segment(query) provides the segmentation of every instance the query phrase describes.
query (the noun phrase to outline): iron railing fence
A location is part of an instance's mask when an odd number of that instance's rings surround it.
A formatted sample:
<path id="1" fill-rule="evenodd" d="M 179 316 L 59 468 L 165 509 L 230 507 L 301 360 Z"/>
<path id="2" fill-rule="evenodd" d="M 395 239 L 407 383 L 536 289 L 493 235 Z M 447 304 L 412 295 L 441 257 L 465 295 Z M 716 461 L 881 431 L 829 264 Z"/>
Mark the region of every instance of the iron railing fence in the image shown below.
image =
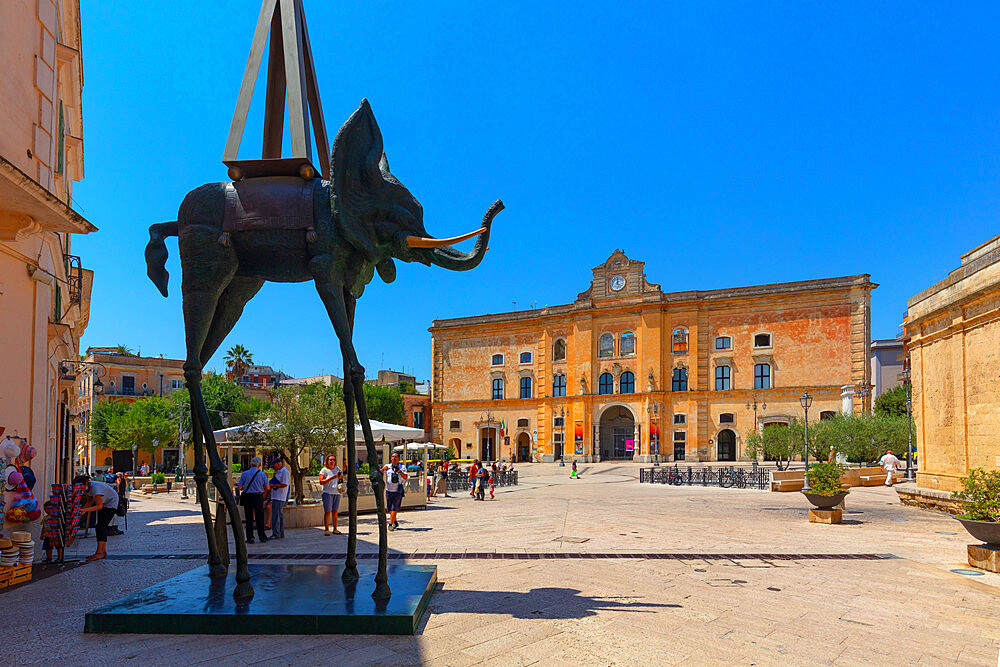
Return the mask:
<path id="1" fill-rule="evenodd" d="M 472 489 L 472 485 L 467 472 L 457 471 L 450 471 L 447 480 L 447 487 L 448 491 L 468 491 Z M 493 474 L 494 483 L 496 487 L 518 485 L 518 471 L 502 471 Z"/>
<path id="2" fill-rule="evenodd" d="M 748 468 L 731 466 L 725 467 L 687 467 L 683 469 L 678 467 L 660 466 L 661 467 L 640 468 L 639 481 L 643 483 L 696 486 L 730 488 L 768 490 L 770 483 L 769 468 L 755 466 Z"/>

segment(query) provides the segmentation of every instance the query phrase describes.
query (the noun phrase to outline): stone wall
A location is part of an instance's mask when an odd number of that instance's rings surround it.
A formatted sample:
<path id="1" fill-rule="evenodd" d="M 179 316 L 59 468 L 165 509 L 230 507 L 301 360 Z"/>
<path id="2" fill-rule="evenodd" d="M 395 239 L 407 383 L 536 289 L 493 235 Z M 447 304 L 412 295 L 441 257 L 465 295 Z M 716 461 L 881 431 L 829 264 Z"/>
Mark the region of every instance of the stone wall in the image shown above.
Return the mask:
<path id="1" fill-rule="evenodd" d="M 913 406 L 920 465 L 918 485 L 927 489 L 958 490 L 960 478 L 973 468 L 1000 469 L 1000 443 L 995 435 L 1000 431 L 1000 392 L 996 383 L 1000 374 L 1000 236 L 963 256 L 961 265 L 944 280 L 910 299 L 906 326 L 911 367 Z"/>

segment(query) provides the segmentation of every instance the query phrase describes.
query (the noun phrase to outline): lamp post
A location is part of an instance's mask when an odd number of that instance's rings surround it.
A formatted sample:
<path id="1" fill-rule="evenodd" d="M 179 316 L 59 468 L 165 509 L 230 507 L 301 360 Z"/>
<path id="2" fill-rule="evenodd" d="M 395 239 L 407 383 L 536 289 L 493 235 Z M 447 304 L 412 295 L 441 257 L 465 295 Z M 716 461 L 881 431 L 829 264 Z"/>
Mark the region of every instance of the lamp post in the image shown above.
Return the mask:
<path id="1" fill-rule="evenodd" d="M 152 455 L 151 457 L 153 465 L 151 467 L 151 482 L 153 490 L 153 494 L 157 493 L 156 487 L 155 476 L 156 472 L 155 459 L 155 455 L 159 442 L 157 438 L 152 439 Z"/>
<path id="2" fill-rule="evenodd" d="M 856 387 L 855 394 L 861 399 L 862 407 L 862 412 L 867 413 L 868 411 L 869 399 L 872 393 L 870 384 L 861 384 Z"/>
<path id="3" fill-rule="evenodd" d="M 808 492 L 811 490 L 809 484 L 807 475 L 808 469 L 808 410 L 812 403 L 813 399 L 806 391 L 800 398 L 800 404 L 803 408 L 805 413 L 804 434 L 804 449 L 803 453 L 804 467 L 804 484 L 803 491 Z"/>
<path id="4" fill-rule="evenodd" d="M 757 396 L 753 395 L 752 403 L 748 400 L 746 405 L 746 409 L 753 409 L 754 419 L 754 432 L 756 433 L 758 429 L 758 405 Z M 759 407 L 762 412 L 767 409 L 766 401 L 762 399 Z M 755 449 L 753 462 L 755 466 L 757 463 L 756 451 Z"/>
<path id="5" fill-rule="evenodd" d="M 660 411 L 662 404 L 658 401 L 651 402 L 647 409 L 650 416 L 651 426 L 653 424 L 651 442 L 654 466 L 660 465 Z"/>
<path id="6" fill-rule="evenodd" d="M 133 462 L 133 480 L 135 479 L 137 472 L 137 443 L 133 442 L 132 444 Z"/>
<path id="7" fill-rule="evenodd" d="M 562 461 L 562 458 L 565 452 L 566 443 L 565 438 L 565 411 L 564 407 L 560 407 L 559 413 L 561 434 L 560 453 L 560 461 Z"/>

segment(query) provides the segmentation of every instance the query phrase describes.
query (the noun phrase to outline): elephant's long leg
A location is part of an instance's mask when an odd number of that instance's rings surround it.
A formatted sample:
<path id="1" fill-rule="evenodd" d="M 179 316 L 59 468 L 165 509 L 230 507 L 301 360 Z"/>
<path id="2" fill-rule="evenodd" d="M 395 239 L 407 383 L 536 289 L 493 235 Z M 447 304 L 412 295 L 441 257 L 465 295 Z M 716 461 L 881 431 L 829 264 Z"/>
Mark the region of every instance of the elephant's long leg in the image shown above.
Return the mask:
<path id="1" fill-rule="evenodd" d="M 344 287 L 317 277 L 316 282 L 317 290 L 326 307 L 341 344 L 345 365 L 349 370 L 345 374 L 345 395 L 349 384 L 353 388 L 367 447 L 371 481 L 375 497 L 379 523 L 379 566 L 376 578 L 376 586 L 373 596 L 377 599 L 386 599 L 391 595 L 387 582 L 387 532 L 384 489 L 384 482 L 378 465 L 377 456 L 363 397 L 364 368 L 359 364 L 352 342 L 352 330 L 350 313 L 354 311 L 354 299 Z"/>
<path id="2" fill-rule="evenodd" d="M 344 397 L 346 420 L 347 461 L 345 465 L 347 476 L 347 485 L 349 524 L 347 547 L 347 553 L 342 579 L 346 581 L 357 581 L 359 577 L 356 558 L 357 532 L 357 501 L 359 484 L 357 474 L 357 460 L 354 421 L 354 391 L 352 383 L 344 383 Z M 344 368 L 346 378 L 349 371 L 349 366 L 345 360 Z"/>
<path id="3" fill-rule="evenodd" d="M 208 468 L 206 464 L 205 446 L 202 437 L 201 421 L 192 414 L 191 421 L 194 447 L 196 492 L 201 509 L 206 531 L 209 550 L 209 557 L 208 561 L 210 576 L 215 577 L 224 577 L 227 573 L 227 567 L 222 561 L 214 529 L 212 514 L 207 492 Z"/>
<path id="4" fill-rule="evenodd" d="M 240 318 L 247 302 L 254 297 L 264 283 L 263 279 L 235 276 L 219 298 L 211 324 L 201 349 L 200 361 L 204 368 Z"/>

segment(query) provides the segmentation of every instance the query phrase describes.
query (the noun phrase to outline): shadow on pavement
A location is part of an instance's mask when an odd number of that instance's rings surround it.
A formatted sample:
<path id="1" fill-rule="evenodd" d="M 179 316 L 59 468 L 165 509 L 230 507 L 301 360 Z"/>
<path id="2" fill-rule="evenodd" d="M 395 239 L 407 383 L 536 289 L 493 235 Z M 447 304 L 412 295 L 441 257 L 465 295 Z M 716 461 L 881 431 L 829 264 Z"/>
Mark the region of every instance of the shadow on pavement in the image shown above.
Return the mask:
<path id="1" fill-rule="evenodd" d="M 569 588 L 536 588 L 524 593 L 505 591 L 478 591 L 449 589 L 439 582 L 438 589 L 431 601 L 430 610 L 433 614 L 452 613 L 475 613 L 504 614 L 523 619 L 549 618 L 554 619 L 577 619 L 593 616 L 602 611 L 629 611 L 639 613 L 654 613 L 663 608 L 682 608 L 682 605 L 640 602 L 641 598 L 627 597 L 604 598 L 581 595 L 581 591 Z"/>

